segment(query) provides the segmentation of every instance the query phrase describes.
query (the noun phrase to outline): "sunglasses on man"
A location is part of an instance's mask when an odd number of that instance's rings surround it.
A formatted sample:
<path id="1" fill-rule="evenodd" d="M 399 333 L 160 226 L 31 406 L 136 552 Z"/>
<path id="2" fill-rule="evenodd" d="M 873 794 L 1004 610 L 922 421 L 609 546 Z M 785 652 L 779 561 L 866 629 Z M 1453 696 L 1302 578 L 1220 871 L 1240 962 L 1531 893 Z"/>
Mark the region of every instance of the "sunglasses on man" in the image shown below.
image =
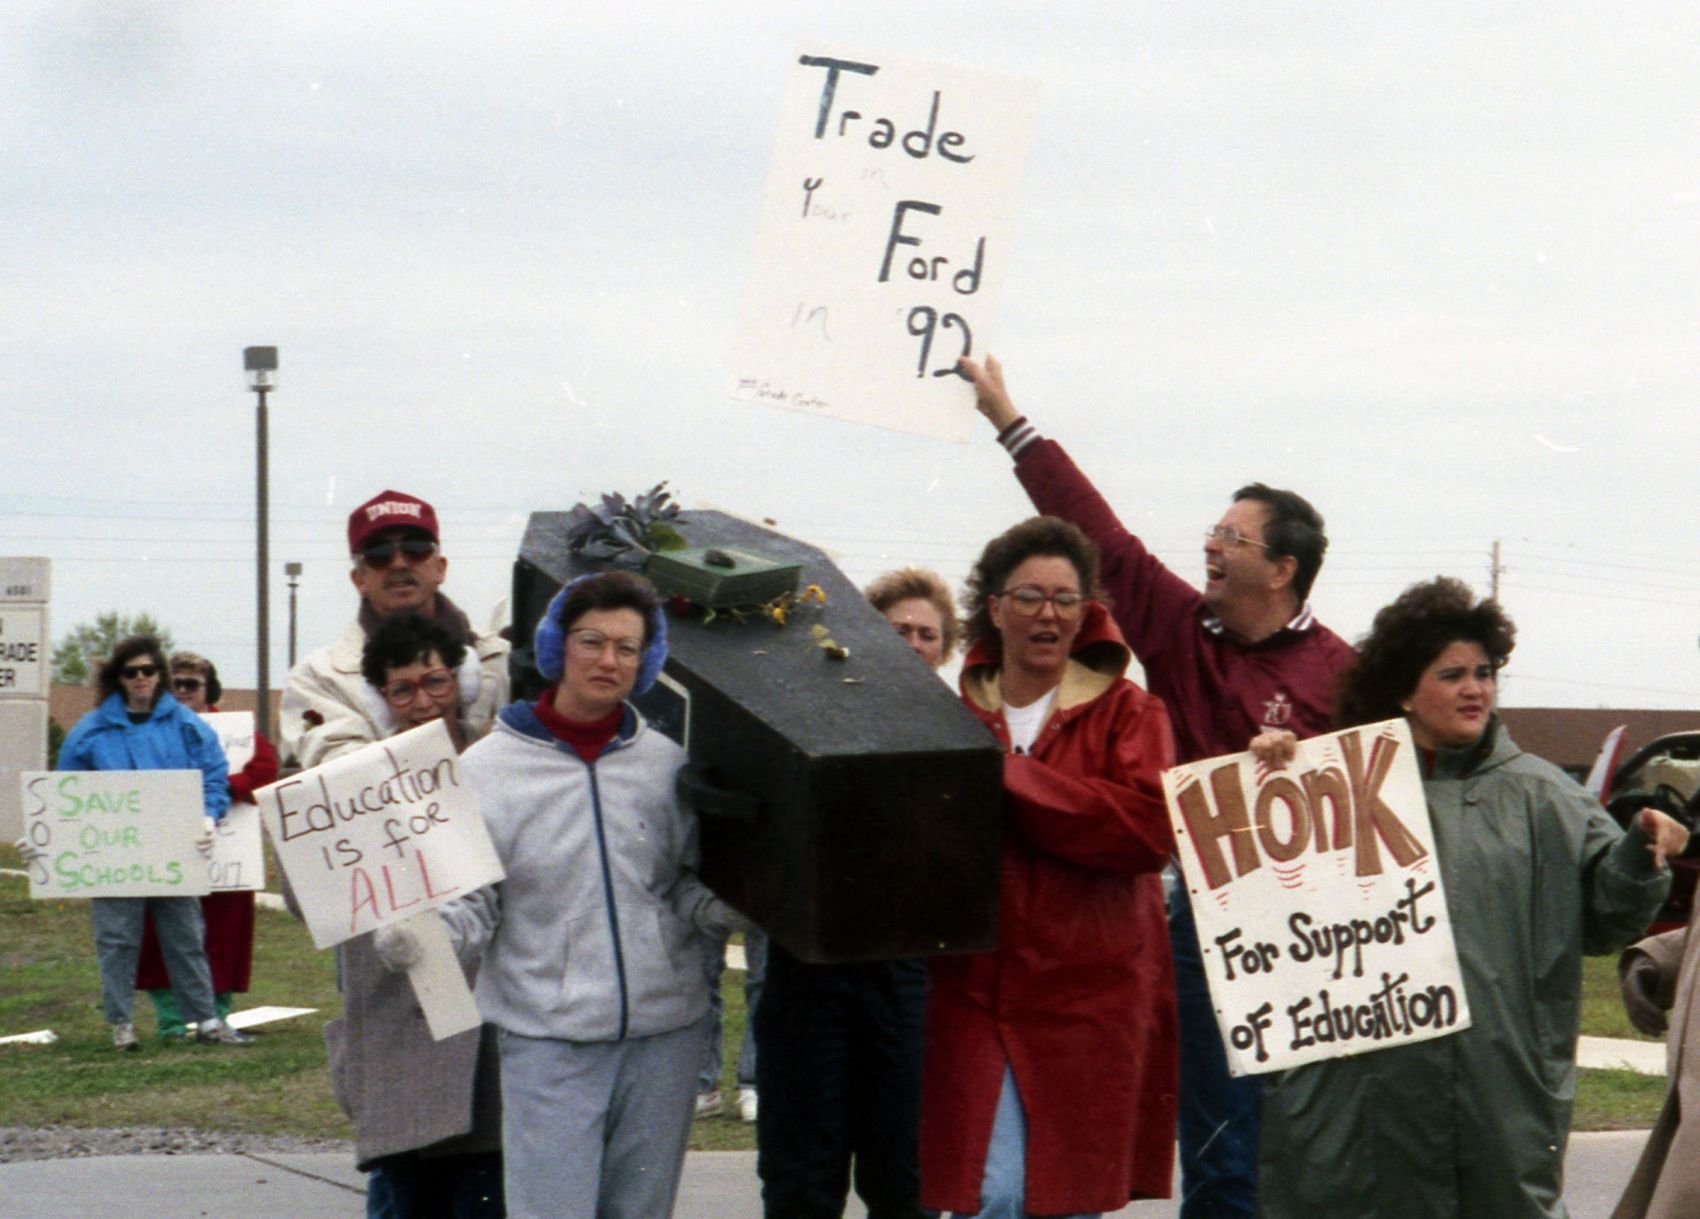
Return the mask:
<path id="1" fill-rule="evenodd" d="M 437 542 L 418 536 L 374 542 L 364 547 L 354 555 L 364 565 L 371 568 L 381 568 L 389 566 L 399 554 L 409 562 L 420 562 L 433 556 L 437 549 Z"/>
<path id="2" fill-rule="evenodd" d="M 203 687 L 204 683 L 202 679 L 194 677 L 174 677 L 171 684 L 173 689 L 177 691 L 192 692 L 199 690 Z"/>

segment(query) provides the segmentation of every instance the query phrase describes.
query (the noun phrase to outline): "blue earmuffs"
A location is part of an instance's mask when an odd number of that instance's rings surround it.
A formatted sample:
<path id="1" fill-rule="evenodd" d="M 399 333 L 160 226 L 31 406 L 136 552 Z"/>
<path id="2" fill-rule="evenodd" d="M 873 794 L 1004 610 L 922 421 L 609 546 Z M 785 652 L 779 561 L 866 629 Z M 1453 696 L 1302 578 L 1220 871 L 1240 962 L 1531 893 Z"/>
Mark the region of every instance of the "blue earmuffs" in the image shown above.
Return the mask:
<path id="1" fill-rule="evenodd" d="M 559 682 L 564 670 L 565 634 L 561 616 L 567 600 L 574 589 L 585 582 L 605 578 L 606 573 L 592 573 L 577 577 L 567 582 L 551 601 L 535 630 L 533 643 L 535 664 L 542 676 L 550 682 Z M 658 605 L 650 615 L 650 640 L 641 658 L 632 693 L 640 696 L 653 687 L 662 670 L 668 655 L 668 635 L 665 611 Z"/>

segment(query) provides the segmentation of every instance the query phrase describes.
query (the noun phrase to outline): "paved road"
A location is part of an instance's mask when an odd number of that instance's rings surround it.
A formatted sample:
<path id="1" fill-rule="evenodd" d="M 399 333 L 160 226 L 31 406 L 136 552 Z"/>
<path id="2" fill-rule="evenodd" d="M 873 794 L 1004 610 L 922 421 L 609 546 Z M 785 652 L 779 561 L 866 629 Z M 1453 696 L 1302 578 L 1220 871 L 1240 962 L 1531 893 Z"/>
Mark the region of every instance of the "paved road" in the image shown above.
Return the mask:
<path id="1" fill-rule="evenodd" d="M 0 1208 L 8 1219 L 90 1219 L 91 1215 L 143 1219 L 351 1219 L 363 1215 L 363 1180 L 346 1156 L 337 1153 L 269 1156 L 213 1155 L 93 1157 L 0 1165 Z M 689 1155 L 676 1219 L 760 1219 L 753 1152 L 702 1152 Z M 1574 1219 L 1606 1219 L 1644 1141 L 1644 1132 L 1575 1135 L 1567 1163 L 1568 1201 Z M 1117 1214 L 1127 1219 L 1172 1219 L 1176 1212 L 1173 1202 L 1134 1203 Z M 852 1205 L 848 1219 L 866 1219 L 861 1207 Z"/>

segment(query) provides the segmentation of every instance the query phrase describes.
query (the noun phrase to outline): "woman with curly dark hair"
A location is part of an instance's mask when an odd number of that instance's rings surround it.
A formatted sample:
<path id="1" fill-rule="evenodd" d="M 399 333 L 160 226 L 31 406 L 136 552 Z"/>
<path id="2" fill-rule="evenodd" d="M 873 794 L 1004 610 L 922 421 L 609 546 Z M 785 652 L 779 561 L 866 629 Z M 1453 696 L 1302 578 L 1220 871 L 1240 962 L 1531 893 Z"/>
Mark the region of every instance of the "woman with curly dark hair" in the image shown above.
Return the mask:
<path id="1" fill-rule="evenodd" d="M 1164 705 L 1123 676 L 1132 656 L 1099 597 L 1097 551 L 1077 528 L 1055 518 L 1037 516 L 988 543 L 969 581 L 968 653 L 962 675 L 963 700 L 1005 749 L 1003 806 L 985 812 L 1002 820 L 1003 850 L 996 948 L 990 952 L 930 958 L 923 1064 L 921 1166 L 923 1207 L 991 1219 L 1013 1219 L 1029 1214 L 1083 1216 L 1121 1209 L 1132 1198 L 1168 1196 L 1173 1156 L 1176 1074 L 1173 980 L 1159 875 L 1174 845 L 1158 775 L 1174 758 Z"/>
<path id="2" fill-rule="evenodd" d="M 1259 1212 L 1270 1219 L 1332 1215 L 1478 1216 L 1485 1219 L 1564 1215 L 1561 1169 L 1574 1092 L 1582 955 L 1611 953 L 1636 937 L 1663 901 L 1671 879 L 1664 858 L 1681 850 L 1688 835 L 1675 821 L 1650 809 L 1639 813 L 1627 834 L 1563 771 L 1518 749 L 1495 714 L 1497 679 L 1514 646 L 1515 628 L 1495 601 L 1480 600 L 1459 580 L 1441 578 L 1413 586 L 1377 615 L 1341 692 L 1339 718 L 1345 727 L 1403 716 L 1418 747 L 1436 849 L 1471 1018 L 1471 1027 L 1451 1036 L 1312 1064 L 1277 1075 L 1264 1089 Z M 1264 734 L 1252 748 L 1267 760 L 1278 760 L 1291 746 L 1280 734 Z"/>

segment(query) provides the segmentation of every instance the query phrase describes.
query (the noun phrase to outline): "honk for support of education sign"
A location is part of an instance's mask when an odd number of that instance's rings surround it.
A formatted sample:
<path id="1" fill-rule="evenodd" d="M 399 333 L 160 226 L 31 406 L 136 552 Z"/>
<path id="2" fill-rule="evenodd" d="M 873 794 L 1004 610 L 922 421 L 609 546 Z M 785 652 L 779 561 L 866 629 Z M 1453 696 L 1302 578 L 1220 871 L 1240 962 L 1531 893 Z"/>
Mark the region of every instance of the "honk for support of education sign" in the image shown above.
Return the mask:
<path id="1" fill-rule="evenodd" d="M 1296 759 L 1282 770 L 1260 766 L 1249 752 L 1198 762 L 1164 772 L 1164 786 L 1211 994 L 1234 1075 L 1260 1073 L 1452 1034 L 1470 1022 L 1414 746 L 1406 722 L 1394 719 L 1300 742 Z"/>
<path id="2" fill-rule="evenodd" d="M 207 862 L 196 847 L 204 829 L 203 776 L 199 770 L 25 772 L 21 777 L 25 837 L 40 852 L 29 868 L 31 898 L 76 898 L 198 896 L 212 891 Z"/>
<path id="3" fill-rule="evenodd" d="M 317 947 L 326 948 L 381 926 L 420 914 L 503 878 L 504 874 L 444 724 L 437 720 L 262 788 L 255 796 L 263 820 Z"/>
<path id="4" fill-rule="evenodd" d="M 737 343 L 730 394 L 743 400 L 965 442 L 973 419 L 973 390 L 955 367 L 960 355 L 983 359 L 993 310 L 1006 265 L 1037 88 L 1030 80 L 894 57 L 816 51 L 793 55 Z"/>

